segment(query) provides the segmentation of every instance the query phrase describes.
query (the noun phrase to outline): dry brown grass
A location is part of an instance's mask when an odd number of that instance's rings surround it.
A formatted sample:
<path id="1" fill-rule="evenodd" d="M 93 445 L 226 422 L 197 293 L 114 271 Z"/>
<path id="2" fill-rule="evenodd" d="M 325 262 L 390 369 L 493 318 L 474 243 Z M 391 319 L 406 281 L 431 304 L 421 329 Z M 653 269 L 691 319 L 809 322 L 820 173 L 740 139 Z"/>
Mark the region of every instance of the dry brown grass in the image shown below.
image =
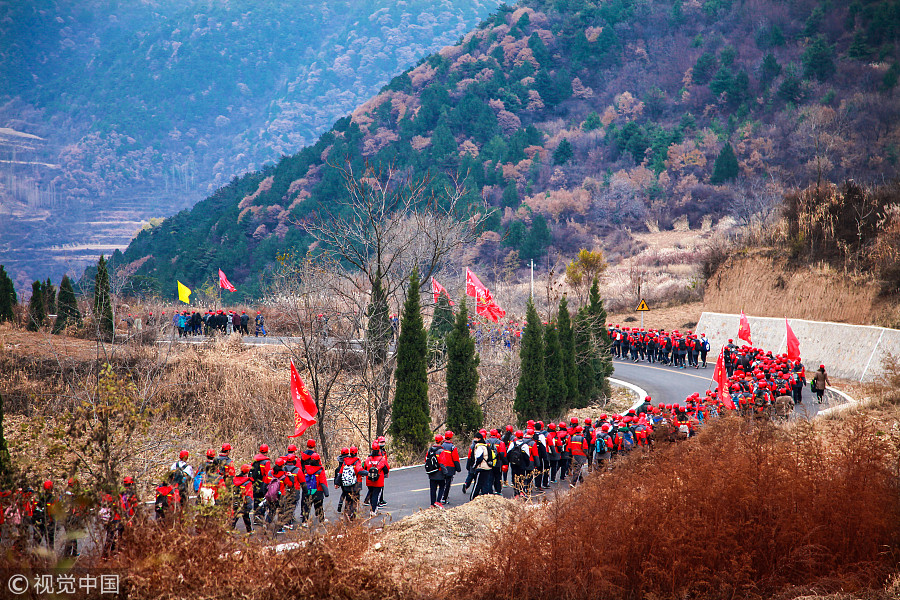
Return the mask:
<path id="1" fill-rule="evenodd" d="M 127 527 L 116 550 L 107 560 L 94 553 L 82 555 L 71 569 L 71 573 L 94 572 L 112 572 L 121 574 L 120 590 L 131 600 L 180 600 L 186 598 L 201 600 L 230 600 L 236 598 L 251 600 L 271 600 L 303 598 L 379 600 L 422 597 L 415 588 L 403 586 L 385 574 L 389 560 L 380 556 L 365 553 L 373 542 L 374 532 L 363 526 L 332 529 L 325 535 L 309 535 L 300 541 L 299 547 L 279 548 L 256 537 L 250 539 L 230 533 L 216 525 L 196 529 L 193 524 L 163 526 L 153 523 L 142 523 L 137 526 Z M 4 566 L 12 572 L 38 572 L 54 565 L 31 553 L 5 555 Z"/>
<path id="2" fill-rule="evenodd" d="M 864 420 L 853 420 L 835 432 L 816 432 L 807 426 L 788 433 L 738 419 L 722 419 L 693 441 L 664 448 L 654 453 L 634 455 L 561 500 L 548 512 L 524 518 L 503 532 L 499 539 L 510 540 L 512 549 L 484 548 L 454 584 L 460 598 L 613 598 L 696 599 L 794 597 L 804 593 L 859 592 L 881 593 L 889 575 L 896 571 L 900 552 L 900 511 L 894 455 L 896 451 Z"/>

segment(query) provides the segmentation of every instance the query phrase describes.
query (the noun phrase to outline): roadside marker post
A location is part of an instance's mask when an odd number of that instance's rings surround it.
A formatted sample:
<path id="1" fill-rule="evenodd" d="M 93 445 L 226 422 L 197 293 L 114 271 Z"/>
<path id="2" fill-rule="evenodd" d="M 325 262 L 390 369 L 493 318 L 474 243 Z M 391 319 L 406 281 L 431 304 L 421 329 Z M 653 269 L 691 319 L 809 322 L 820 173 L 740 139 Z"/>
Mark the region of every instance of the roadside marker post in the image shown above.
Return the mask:
<path id="1" fill-rule="evenodd" d="M 644 299 L 641 299 L 640 303 L 636 310 L 640 312 L 641 318 L 641 329 L 645 328 L 644 327 L 644 313 L 650 310 Z"/>

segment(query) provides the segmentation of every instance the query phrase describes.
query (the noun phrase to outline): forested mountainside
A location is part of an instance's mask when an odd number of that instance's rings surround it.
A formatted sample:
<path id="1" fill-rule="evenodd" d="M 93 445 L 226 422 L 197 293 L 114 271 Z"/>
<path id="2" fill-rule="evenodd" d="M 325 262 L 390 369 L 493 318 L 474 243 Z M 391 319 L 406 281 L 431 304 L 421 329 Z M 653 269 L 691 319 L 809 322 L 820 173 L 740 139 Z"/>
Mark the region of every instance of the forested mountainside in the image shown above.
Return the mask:
<path id="1" fill-rule="evenodd" d="M 175 214 L 229 182 L 234 176 L 254 171 L 312 143 L 339 118 L 376 93 L 383 84 L 427 54 L 457 39 L 500 5 L 498 0 L 373 0 L 369 1 L 169 0 L 126 2 L 115 0 L 31 0 L 0 4 L 0 239 L 0 261 L 20 277 L 58 276 L 81 254 L 96 262 L 98 253 L 126 244 L 145 220 Z"/>
<path id="2" fill-rule="evenodd" d="M 525 0 L 514 7 L 505 6 L 462 38 L 395 77 L 384 89 L 338 122 L 314 144 L 268 168 L 236 179 L 197 205 L 138 235 L 124 254 L 113 256 L 113 265 L 127 265 L 149 289 L 173 297 L 176 278 L 194 284 L 207 280 L 217 267 L 230 269 L 230 279 L 249 295 L 255 292 L 260 276 L 282 250 L 305 250 L 310 240 L 297 225 L 346 195 L 334 164 L 393 166 L 418 177 L 429 173 L 434 189 L 445 186 L 454 175 L 466 175 L 468 201 L 493 214 L 468 259 L 481 264 L 522 261 L 542 256 L 549 246 L 564 254 L 604 241 L 613 258 L 625 248 L 623 228 L 666 227 L 679 218 L 696 227 L 704 218 L 744 217 L 789 187 L 851 177 L 862 181 L 896 177 L 900 146 L 900 104 L 897 97 L 900 2 L 892 0 L 842 2 L 809 0 L 673 0 Z"/>

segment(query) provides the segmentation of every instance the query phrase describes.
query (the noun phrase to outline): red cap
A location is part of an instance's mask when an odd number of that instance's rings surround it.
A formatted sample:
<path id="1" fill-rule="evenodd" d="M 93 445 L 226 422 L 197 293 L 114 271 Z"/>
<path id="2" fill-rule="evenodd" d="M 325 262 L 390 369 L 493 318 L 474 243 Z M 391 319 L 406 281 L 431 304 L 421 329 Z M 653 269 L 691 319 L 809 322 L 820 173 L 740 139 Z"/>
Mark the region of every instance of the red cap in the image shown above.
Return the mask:
<path id="1" fill-rule="evenodd" d="M 575 424 L 579 422 L 578 421 L 577 417 L 573 417 L 569 419 L 571 424 Z"/>
<path id="2" fill-rule="evenodd" d="M 519 430 L 515 432 L 515 437 L 518 438 L 522 438 L 524 434 L 523 433 L 521 430 Z"/>
<path id="3" fill-rule="evenodd" d="M 372 450 L 379 450 L 379 445 L 377 442 L 373 442 L 372 445 Z"/>
<path id="4" fill-rule="evenodd" d="M 439 443 L 443 442 L 444 438 L 444 436 L 438 434 L 434 436 L 434 439 L 435 443 Z"/>
<path id="5" fill-rule="evenodd" d="M 551 422 L 551 423 L 548 424 L 548 429 L 551 431 L 555 431 L 556 429 L 556 424 Z"/>
<path id="6" fill-rule="evenodd" d="M 314 453 L 310 456 L 310 460 L 313 461 L 317 462 L 320 461 L 320 456 L 318 453 Z"/>
<path id="7" fill-rule="evenodd" d="M 315 440 L 311 439 L 309 440 L 308 440 L 306 444 L 309 449 L 315 448 L 316 444 Z"/>
<path id="8" fill-rule="evenodd" d="M 221 447 L 221 452 L 226 453 L 231 451 L 232 447 L 229 443 L 223 443 Z"/>
<path id="9" fill-rule="evenodd" d="M 592 423 L 592 422 L 591 418 L 586 418 L 585 417 L 584 422 L 587 425 L 591 425 Z"/>
<path id="10" fill-rule="evenodd" d="M 212 449 L 208 449 L 206 452 L 207 459 L 208 458 L 214 458 L 215 456 L 215 451 Z"/>
<path id="11" fill-rule="evenodd" d="M 130 476 L 126 476 L 123 481 L 124 484 L 127 485 L 132 485 L 134 482 L 133 478 Z"/>
<path id="12" fill-rule="evenodd" d="M 241 467 L 241 472 L 244 473 L 249 473 L 250 469 L 250 465 L 248 464 L 243 464 Z"/>
<path id="13" fill-rule="evenodd" d="M 280 457 L 275 461 L 276 466 L 283 466 L 286 462 L 284 458 Z"/>
<path id="14" fill-rule="evenodd" d="M 296 445 L 292 444 L 290 444 L 287 449 L 290 453 L 298 451 Z"/>
<path id="15" fill-rule="evenodd" d="M 449 430 L 445 432 L 444 437 L 446 440 L 450 440 L 453 438 L 453 434 L 454 435 L 452 431 Z"/>
<path id="16" fill-rule="evenodd" d="M 267 444 L 261 444 L 259 447 L 259 452 L 263 454 L 267 454 L 269 452 L 269 448 Z"/>
<path id="17" fill-rule="evenodd" d="M 574 431 L 577 433 L 581 433 L 583 430 L 584 429 L 580 426 L 577 426 Z"/>
<path id="18" fill-rule="evenodd" d="M 348 455 L 349 453 L 349 448 L 345 447 L 343 448 L 341 448 L 340 453 L 343 457 L 343 455 Z"/>
<path id="19" fill-rule="evenodd" d="M 353 454 L 357 454 L 358 452 L 358 448 L 355 446 L 351 446 L 349 449 L 350 453 Z"/>
<path id="20" fill-rule="evenodd" d="M 511 425 L 507 425 L 505 429 L 506 429 L 507 432 L 512 432 L 513 430 L 513 426 Z"/>
<path id="21" fill-rule="evenodd" d="M 53 482 L 51 480 L 47 480 L 43 482 L 43 488 L 46 490 L 52 490 L 53 486 Z"/>
<path id="22" fill-rule="evenodd" d="M 186 450 L 181 450 L 179 454 L 179 458 L 180 460 L 184 460 L 188 458 L 190 453 Z"/>

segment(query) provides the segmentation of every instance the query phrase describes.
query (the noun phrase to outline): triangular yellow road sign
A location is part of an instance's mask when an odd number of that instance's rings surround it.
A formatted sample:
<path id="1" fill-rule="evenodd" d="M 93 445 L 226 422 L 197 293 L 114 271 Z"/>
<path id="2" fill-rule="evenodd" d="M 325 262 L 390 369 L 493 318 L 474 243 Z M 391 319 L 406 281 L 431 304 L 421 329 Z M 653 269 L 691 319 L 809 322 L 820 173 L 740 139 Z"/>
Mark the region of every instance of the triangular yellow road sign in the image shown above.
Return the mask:
<path id="1" fill-rule="evenodd" d="M 642 299 L 639 306 L 636 310 L 639 311 L 648 311 L 650 310 L 648 306 L 644 300 Z"/>

